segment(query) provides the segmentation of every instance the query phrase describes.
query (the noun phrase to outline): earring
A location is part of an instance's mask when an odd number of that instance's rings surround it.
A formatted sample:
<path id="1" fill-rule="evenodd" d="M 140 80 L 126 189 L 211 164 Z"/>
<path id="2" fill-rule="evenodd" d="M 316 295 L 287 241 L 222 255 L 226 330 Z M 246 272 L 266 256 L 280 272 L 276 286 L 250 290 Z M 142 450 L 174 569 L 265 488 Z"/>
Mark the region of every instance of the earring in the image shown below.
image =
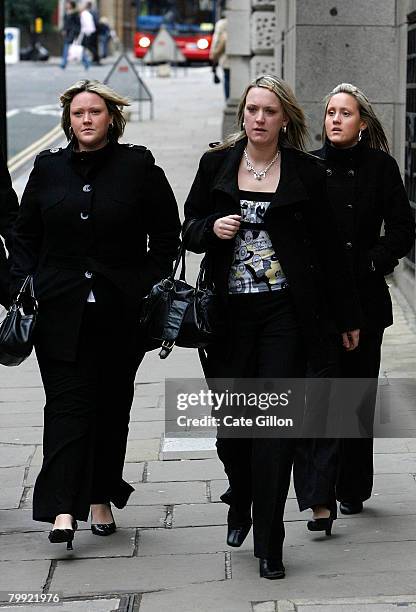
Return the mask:
<path id="1" fill-rule="evenodd" d="M 74 134 L 72 126 L 70 126 L 68 132 L 69 130 L 69 134 L 71 140 L 74 136 Z"/>
<path id="2" fill-rule="evenodd" d="M 109 124 L 109 129 L 113 129 L 114 128 L 114 124 L 112 123 Z"/>
<path id="3" fill-rule="evenodd" d="M 245 122 L 243 122 L 242 125 L 242 129 L 245 129 Z"/>
<path id="4" fill-rule="evenodd" d="M 361 141 L 362 135 L 362 131 L 360 128 L 358 136 L 358 141 Z"/>
<path id="5" fill-rule="evenodd" d="M 285 123 L 282 128 L 284 134 L 285 132 L 285 135 L 287 131 L 287 127 Z"/>

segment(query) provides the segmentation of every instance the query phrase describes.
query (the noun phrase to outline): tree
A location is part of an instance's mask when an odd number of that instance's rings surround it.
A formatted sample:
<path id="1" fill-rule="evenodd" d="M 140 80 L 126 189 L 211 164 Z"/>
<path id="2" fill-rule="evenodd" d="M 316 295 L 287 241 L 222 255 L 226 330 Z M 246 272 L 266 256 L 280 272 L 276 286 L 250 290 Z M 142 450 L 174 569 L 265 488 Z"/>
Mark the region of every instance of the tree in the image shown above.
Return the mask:
<path id="1" fill-rule="evenodd" d="M 46 25 L 50 23 L 52 15 L 58 4 L 58 0 L 5 0 L 6 25 L 9 26 L 30 28 L 33 23 L 35 17 L 41 17 Z"/>

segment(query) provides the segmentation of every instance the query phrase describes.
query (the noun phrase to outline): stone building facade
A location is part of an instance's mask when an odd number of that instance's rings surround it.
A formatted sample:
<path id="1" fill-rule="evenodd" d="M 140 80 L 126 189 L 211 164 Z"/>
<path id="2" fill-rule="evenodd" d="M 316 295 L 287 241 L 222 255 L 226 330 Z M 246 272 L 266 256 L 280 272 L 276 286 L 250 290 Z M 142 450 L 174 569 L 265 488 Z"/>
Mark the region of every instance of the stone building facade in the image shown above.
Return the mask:
<path id="1" fill-rule="evenodd" d="M 311 149 L 319 146 L 323 114 L 322 97 L 340 82 L 352 82 L 365 91 L 372 102 L 387 132 L 392 153 L 401 167 L 412 205 L 416 212 L 416 0 L 299 0 L 227 0 L 227 12 L 229 36 L 227 50 L 230 59 L 231 75 L 231 95 L 224 111 L 224 133 L 232 132 L 238 99 L 247 83 L 257 75 L 268 72 L 278 75 L 290 83 L 307 115 L 311 136 Z M 412 306 L 416 310 L 415 253 L 414 249 L 395 271 L 395 280 Z"/>

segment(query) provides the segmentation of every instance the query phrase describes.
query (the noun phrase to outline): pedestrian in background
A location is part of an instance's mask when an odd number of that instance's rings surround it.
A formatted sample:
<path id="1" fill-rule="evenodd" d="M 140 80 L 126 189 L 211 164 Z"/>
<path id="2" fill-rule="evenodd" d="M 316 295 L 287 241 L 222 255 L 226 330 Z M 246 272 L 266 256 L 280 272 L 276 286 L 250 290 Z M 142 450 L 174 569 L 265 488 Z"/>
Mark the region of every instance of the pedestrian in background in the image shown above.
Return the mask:
<path id="1" fill-rule="evenodd" d="M 109 53 L 109 44 L 112 38 L 110 25 L 107 17 L 104 16 L 100 18 L 98 26 L 98 32 L 99 54 L 99 58 L 106 58 Z"/>
<path id="2" fill-rule="evenodd" d="M 10 253 L 12 245 L 12 230 L 18 211 L 18 202 L 17 197 L 13 189 L 11 180 L 7 165 L 1 153 L 0 154 L 0 305 L 8 307 L 10 302 L 9 271 L 9 262 L 7 258 L 5 246 Z"/>
<path id="3" fill-rule="evenodd" d="M 78 520 L 87 521 L 91 507 L 91 529 L 95 535 L 110 536 L 116 529 L 110 504 L 123 509 L 133 489 L 122 477 L 135 375 L 145 351 L 138 324 L 142 298 L 154 284 L 169 274 L 178 249 L 180 224 L 175 198 L 162 169 L 156 166 L 151 152 L 142 146 L 118 144 L 126 123 L 120 110 L 130 102 L 100 82 L 83 80 L 68 88 L 61 96 L 63 130 L 69 141 L 67 148 L 46 150 L 38 155 L 24 193 L 15 228 L 12 262 L 12 273 L 15 289 L 26 275 L 33 274 L 35 291 L 39 306 L 34 342 L 45 392 L 43 464 L 34 489 L 33 520 L 51 522 L 54 526 L 49 535 L 50 542 L 67 542 L 70 549 Z"/>
<path id="4" fill-rule="evenodd" d="M 213 66 L 220 65 L 223 71 L 224 91 L 225 99 L 228 100 L 230 93 L 230 71 L 229 62 L 226 51 L 227 37 L 227 18 L 224 16 L 216 22 L 211 45 L 210 54 L 210 58 L 213 63 Z"/>
<path id="5" fill-rule="evenodd" d="M 62 33 L 63 37 L 63 47 L 61 63 L 61 68 L 65 70 L 68 60 L 68 54 L 70 45 L 79 37 L 81 29 L 81 25 L 79 11 L 78 13 L 76 2 L 71 0 L 71 1 L 66 2 Z"/>
<path id="6" fill-rule="evenodd" d="M 333 375 L 334 338 L 343 338 L 344 349 L 353 350 L 358 342 L 360 314 L 357 299 L 326 196 L 324 169 L 318 160 L 303 151 L 307 134 L 304 114 L 288 84 L 276 76 L 260 76 L 248 85 L 240 101 L 237 118 L 239 130 L 202 157 L 196 177 L 185 205 L 184 241 L 188 249 L 197 253 L 206 253 L 207 263 L 228 324 L 228 332 L 208 347 L 205 373 L 208 379 L 273 378 L 305 378 L 308 361 L 314 363 L 315 371 L 322 377 Z M 306 483 L 299 495 L 300 510 L 312 507 L 327 514 L 312 526 L 330 533 L 336 509 L 333 481 L 314 488 L 308 485 L 320 460 L 309 441 L 280 438 L 277 430 L 275 438 L 217 438 L 217 451 L 230 482 L 227 543 L 238 548 L 247 536 L 253 520 L 254 555 L 260 559 L 260 576 L 270 579 L 284 578 L 285 572 L 282 559 L 284 532 L 283 516 L 294 456 L 303 457 L 295 465 L 303 467 L 296 483 Z"/>
<path id="7" fill-rule="evenodd" d="M 384 329 L 393 323 L 391 297 L 384 277 L 393 271 L 401 257 L 405 256 L 414 244 L 415 237 L 413 216 L 397 163 L 389 154 L 388 142 L 382 125 L 365 94 L 355 86 L 348 83 L 340 83 L 326 96 L 323 135 L 324 146 L 313 153 L 324 159 L 327 166 L 327 182 L 331 205 L 339 227 L 352 272 L 355 278 L 364 315 L 359 347 L 354 352 L 340 352 L 338 376 L 348 378 L 373 378 L 375 383 L 362 408 L 363 438 L 347 438 L 340 440 L 339 473 L 337 483 L 337 496 L 342 514 L 355 514 L 362 511 L 364 502 L 371 496 L 373 481 L 373 440 L 371 436 Z"/>
<path id="8" fill-rule="evenodd" d="M 82 37 L 81 42 L 84 48 L 84 51 L 82 55 L 82 63 L 87 70 L 91 64 L 91 57 L 94 58 L 95 51 L 94 48 L 94 43 L 96 32 L 96 27 L 93 15 L 89 9 L 90 4 L 88 1 L 84 6 L 80 13 L 80 19 L 81 33 Z"/>

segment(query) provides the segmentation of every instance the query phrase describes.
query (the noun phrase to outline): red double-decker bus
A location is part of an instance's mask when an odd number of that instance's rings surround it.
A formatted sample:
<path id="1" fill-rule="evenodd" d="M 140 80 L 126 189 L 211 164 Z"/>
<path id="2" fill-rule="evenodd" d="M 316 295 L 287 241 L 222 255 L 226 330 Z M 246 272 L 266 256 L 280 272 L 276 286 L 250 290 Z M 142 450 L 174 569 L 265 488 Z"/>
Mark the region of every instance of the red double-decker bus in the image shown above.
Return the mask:
<path id="1" fill-rule="evenodd" d="M 215 22 L 219 17 L 217 13 L 219 0 L 140 0 L 138 7 L 137 25 L 134 40 L 134 50 L 136 57 L 143 58 L 150 48 L 161 26 L 166 27 L 175 40 L 178 47 L 188 62 L 193 61 L 205 62 L 209 61 L 209 54 Z"/>

